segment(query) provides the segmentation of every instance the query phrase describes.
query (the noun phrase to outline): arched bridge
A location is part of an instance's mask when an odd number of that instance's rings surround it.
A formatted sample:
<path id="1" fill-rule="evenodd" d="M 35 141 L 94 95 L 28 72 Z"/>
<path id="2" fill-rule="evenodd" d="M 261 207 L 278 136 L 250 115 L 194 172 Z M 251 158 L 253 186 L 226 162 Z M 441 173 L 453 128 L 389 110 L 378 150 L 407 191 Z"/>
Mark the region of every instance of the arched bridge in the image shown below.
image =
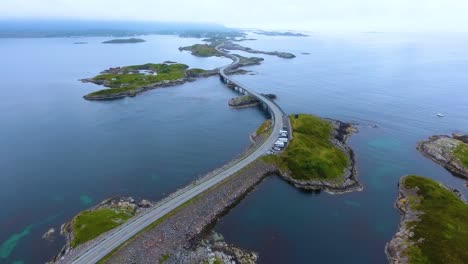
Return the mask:
<path id="1" fill-rule="evenodd" d="M 249 94 L 262 102 L 270 112 L 274 126 L 271 134 L 264 143 L 244 157 L 234 162 L 210 176 L 205 177 L 168 196 L 152 208 L 145 212 L 135 217 L 118 227 L 102 235 L 81 251 L 77 250 L 74 254 L 69 254 L 56 262 L 61 263 L 88 264 L 97 262 L 155 221 L 163 217 L 180 206 L 231 176 L 268 152 L 278 138 L 278 131 L 283 128 L 284 124 L 288 124 L 286 115 L 277 104 L 262 95 L 257 93 L 246 86 L 232 79 L 226 75 L 225 70 L 239 63 L 239 58 L 221 50 L 219 45 L 217 49 L 227 57 L 233 60 L 232 64 L 220 68 L 220 77 L 223 82 L 233 85 L 239 90 Z"/>

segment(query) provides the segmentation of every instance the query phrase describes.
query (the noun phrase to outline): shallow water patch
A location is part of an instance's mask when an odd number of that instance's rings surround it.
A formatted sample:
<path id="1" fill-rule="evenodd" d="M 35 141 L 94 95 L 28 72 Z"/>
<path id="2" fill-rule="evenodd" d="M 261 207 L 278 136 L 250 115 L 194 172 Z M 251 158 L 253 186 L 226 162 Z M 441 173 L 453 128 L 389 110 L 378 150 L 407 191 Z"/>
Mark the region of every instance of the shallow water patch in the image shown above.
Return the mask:
<path id="1" fill-rule="evenodd" d="M 82 205 L 88 206 L 92 205 L 93 201 L 93 199 L 89 196 L 85 195 L 81 195 L 80 197 L 80 201 Z"/>

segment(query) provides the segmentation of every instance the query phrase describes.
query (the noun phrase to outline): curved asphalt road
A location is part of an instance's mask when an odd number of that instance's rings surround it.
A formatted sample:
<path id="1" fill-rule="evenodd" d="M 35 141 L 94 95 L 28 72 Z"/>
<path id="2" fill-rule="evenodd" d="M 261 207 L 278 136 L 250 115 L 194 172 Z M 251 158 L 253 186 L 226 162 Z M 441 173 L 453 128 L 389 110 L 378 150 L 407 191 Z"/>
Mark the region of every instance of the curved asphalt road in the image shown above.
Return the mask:
<path id="1" fill-rule="evenodd" d="M 68 263 L 79 264 L 88 264 L 97 262 L 113 250 L 152 223 L 191 199 L 195 197 L 234 174 L 269 151 L 274 144 L 278 137 L 278 132 L 283 126 L 283 112 L 278 106 L 268 99 L 227 76 L 224 71 L 228 68 L 233 66 L 240 61 L 237 57 L 219 50 L 220 45 L 215 48 L 226 55 L 225 56 L 233 60 L 232 64 L 220 68 L 220 75 L 237 86 L 242 88 L 255 97 L 267 104 L 271 112 L 274 124 L 273 132 L 265 142 L 252 153 L 230 167 L 207 179 L 197 184 L 174 197 L 138 216 L 112 231 L 100 239 L 96 245 L 85 252 L 80 256 L 70 260 Z"/>

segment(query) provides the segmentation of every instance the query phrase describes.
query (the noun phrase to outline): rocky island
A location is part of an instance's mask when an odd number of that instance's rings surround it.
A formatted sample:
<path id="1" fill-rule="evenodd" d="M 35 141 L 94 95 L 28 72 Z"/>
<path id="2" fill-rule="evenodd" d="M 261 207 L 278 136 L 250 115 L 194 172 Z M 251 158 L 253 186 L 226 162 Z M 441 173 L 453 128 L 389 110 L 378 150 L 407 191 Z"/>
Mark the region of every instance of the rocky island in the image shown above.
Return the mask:
<path id="1" fill-rule="evenodd" d="M 219 57 L 224 55 L 223 54 L 216 50 L 214 45 L 210 44 L 194 44 L 194 45 L 183 47 L 179 47 L 180 52 L 181 51 L 190 51 L 191 54 L 195 56 L 202 57 L 210 57 L 215 56 Z"/>
<path id="2" fill-rule="evenodd" d="M 223 44 L 223 49 L 228 50 L 236 50 L 243 51 L 248 53 L 257 54 L 262 54 L 276 56 L 287 59 L 291 59 L 297 57 L 293 54 L 285 52 L 273 51 L 263 51 L 257 50 L 247 47 L 242 46 L 231 41 L 215 39 L 210 43 L 208 44 L 196 44 L 189 46 L 184 47 L 180 47 L 179 50 L 184 51 L 190 51 L 192 55 L 201 57 L 222 56 L 224 55 L 216 49 L 217 45 Z"/>
<path id="3" fill-rule="evenodd" d="M 410 175 L 401 178 L 398 186 L 399 194 L 396 206 L 402 215 L 399 230 L 385 248 L 390 263 L 395 264 L 428 263 L 439 263 L 462 264 L 468 260 L 468 252 L 465 247 L 468 243 L 468 205 L 457 191 L 443 185 L 431 179 L 418 176 Z"/>
<path id="4" fill-rule="evenodd" d="M 107 41 L 101 42 L 104 44 L 126 44 L 139 43 L 146 42 L 145 40 L 137 38 L 130 38 L 126 39 L 115 39 Z"/>
<path id="5" fill-rule="evenodd" d="M 128 96 L 132 97 L 139 93 L 149 90 L 161 87 L 165 87 L 183 84 L 185 82 L 194 80 L 195 78 L 211 76 L 217 74 L 217 70 L 206 70 L 194 68 L 190 69 L 187 65 L 175 63 L 164 63 L 156 64 L 148 63 L 148 64 L 111 68 L 100 73 L 101 74 L 92 78 L 82 79 L 81 82 L 90 82 L 110 88 L 97 91 L 84 96 L 86 100 L 106 100 L 122 98 Z"/>
<path id="6" fill-rule="evenodd" d="M 468 179 L 468 135 L 453 134 L 452 137 L 445 135 L 438 135 L 430 137 L 429 139 L 418 143 L 417 148 L 423 155 L 444 167 L 455 175 Z"/>
<path id="7" fill-rule="evenodd" d="M 297 37 L 305 37 L 309 35 L 307 35 L 302 33 L 286 32 L 268 31 L 255 31 L 257 32 L 253 32 L 256 34 L 270 36 L 280 36 Z"/>
<path id="8" fill-rule="evenodd" d="M 110 68 L 101 72 L 101 74 L 91 78 L 80 79 L 84 83 L 92 83 L 108 87 L 108 89 L 104 89 L 85 95 L 83 99 L 90 100 L 107 100 L 120 99 L 126 97 L 133 97 L 140 93 L 157 88 L 174 86 L 183 84 L 190 81 L 194 81 L 199 78 L 203 78 L 218 75 L 220 69 L 207 70 L 196 68 L 190 68 L 186 65 L 170 61 L 166 61 L 158 64 L 150 63 L 145 64 Z M 231 67 L 227 72 L 229 74 L 244 74 L 249 72 L 239 68 L 243 67 L 260 64 L 263 59 L 255 57 L 246 58 L 248 57 L 237 56 L 241 60 L 235 67 Z"/>
<path id="9" fill-rule="evenodd" d="M 254 97 L 250 95 L 245 95 L 233 98 L 228 101 L 228 105 L 232 108 L 243 108 L 252 107 L 256 106 L 260 104 L 260 101 Z M 261 94 L 264 96 L 270 99 L 276 99 L 276 95 L 272 94 Z"/>

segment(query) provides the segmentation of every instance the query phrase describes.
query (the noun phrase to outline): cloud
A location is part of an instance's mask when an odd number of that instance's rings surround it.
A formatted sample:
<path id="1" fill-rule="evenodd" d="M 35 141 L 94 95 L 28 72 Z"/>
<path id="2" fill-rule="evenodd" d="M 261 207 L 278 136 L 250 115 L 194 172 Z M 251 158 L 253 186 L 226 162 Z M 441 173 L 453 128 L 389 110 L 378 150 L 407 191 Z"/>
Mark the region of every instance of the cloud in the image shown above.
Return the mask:
<path id="1" fill-rule="evenodd" d="M 268 1 L 260 0 L 192 0 L 86 0 L 1 0 L 0 5 L 0 16 L 7 18 L 64 18 L 81 19 L 167 21 L 196 22 L 211 22 L 240 27 L 287 28 L 302 30 L 379 30 L 402 31 L 463 31 L 468 23 L 468 17 L 464 14 L 468 7 L 468 1 L 464 0 L 316 0 L 272 0 Z"/>

